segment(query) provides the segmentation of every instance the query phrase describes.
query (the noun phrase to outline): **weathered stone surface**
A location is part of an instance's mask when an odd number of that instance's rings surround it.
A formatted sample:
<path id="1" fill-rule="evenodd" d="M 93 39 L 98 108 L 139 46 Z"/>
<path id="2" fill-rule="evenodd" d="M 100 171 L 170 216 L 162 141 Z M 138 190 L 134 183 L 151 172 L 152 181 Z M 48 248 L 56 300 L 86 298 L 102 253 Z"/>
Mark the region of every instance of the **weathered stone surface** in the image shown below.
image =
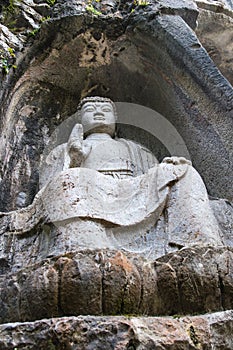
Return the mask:
<path id="1" fill-rule="evenodd" d="M 93 259 L 93 253 L 85 255 L 85 252 L 79 254 L 74 258 L 60 258 L 56 263 L 59 269 L 60 279 L 60 313 L 67 315 L 90 314 L 90 309 L 92 314 L 99 315 L 103 313 L 102 306 L 103 298 L 102 274 L 96 263 L 95 259 Z"/>
<path id="2" fill-rule="evenodd" d="M 210 202 L 210 204 L 217 220 L 221 230 L 223 232 L 224 240 L 225 245 L 230 246 L 232 246 L 233 223 L 233 205 L 229 202 L 225 200 L 221 199 L 217 200 L 213 198 Z"/>
<path id="3" fill-rule="evenodd" d="M 231 81 L 230 55 L 222 45 L 230 47 L 231 0 L 224 1 L 225 8 L 214 1 L 204 4 L 197 0 L 200 11 L 197 37 L 194 31 L 198 14 L 197 7 L 193 1 L 176 1 L 162 0 L 146 6 L 134 6 L 129 2 L 103 1 L 95 3 L 96 10 L 103 13 L 95 16 L 84 2 L 59 0 L 51 12 L 45 1 L 24 1 L 19 4 L 15 32 L 9 24 L 12 16 L 5 17 L 1 27 L 0 47 L 10 73 L 1 72 L 1 134 L 0 209 L 5 211 L 29 206 L 38 190 L 38 169 L 43 151 L 51 134 L 59 124 L 75 111 L 78 102 L 82 97 L 93 94 L 107 96 L 119 101 L 139 103 L 157 110 L 173 123 L 186 143 L 195 167 L 204 178 L 210 195 L 232 199 L 232 88 L 217 68 Z M 1 241 L 0 272 L 2 322 L 37 319 L 76 314 L 109 314 L 134 313 L 146 315 L 199 313 L 232 308 L 232 248 L 195 247 L 187 249 L 172 245 L 169 249 L 180 251 L 164 255 L 152 262 L 130 253 L 113 250 L 77 251 L 77 236 L 69 237 L 69 229 L 63 239 L 55 226 L 39 222 L 37 227 L 33 227 L 33 211 L 28 218 L 32 225 L 26 234 L 9 233 L 9 220 L 5 220 L 1 232 L 5 238 Z M 97 349 L 232 349 L 232 311 L 213 315 L 179 318 L 152 318 L 82 317 L 44 320 L 34 323 L 1 325 L 0 349 L 50 349 L 90 348 Z M 223 230 L 225 243 L 232 245 L 232 209 L 228 202 L 214 200 L 212 206 Z M 158 243 L 158 252 L 164 244 L 164 236 Z M 203 19 L 211 30 L 208 37 Z M 130 127 L 124 136 L 129 138 L 132 133 Z M 54 18 L 45 21 L 41 17 L 50 15 Z M 140 138 L 147 144 L 147 135 Z M 164 151 L 159 150 L 160 160 Z M 0 6 L 9 4 L 0 1 Z"/>
<path id="4" fill-rule="evenodd" d="M 87 314 L 99 315 L 104 314 L 118 315 L 123 314 L 163 315 L 192 314 L 230 309 L 233 301 L 233 252 L 230 248 L 194 247 L 174 252 L 157 259 L 153 262 L 149 262 L 135 254 L 111 250 L 93 250 L 67 253 L 59 257 L 49 258 L 39 263 L 20 269 L 16 272 L 1 276 L 0 284 L 1 292 L 1 312 L 0 319 L 1 323 L 34 320 L 47 317 Z"/>
<path id="5" fill-rule="evenodd" d="M 210 194 L 232 199 L 232 145 L 231 141 L 232 119 L 232 88 L 219 72 L 188 25 L 195 22 L 197 17 L 197 7 L 191 2 L 161 2 L 136 9 L 132 14 L 126 4 L 118 10 L 118 15 L 111 15 L 117 9 L 113 2 L 109 5 L 113 9 L 107 9 L 105 14 L 96 16 L 87 11 L 86 5 L 75 4 L 59 1 L 53 9 L 53 19 L 42 23 L 40 32 L 31 47 L 22 54 L 18 55 L 17 63 L 18 67 L 14 75 L 7 77 L 10 88 L 7 94 L 3 92 L 1 106 L 2 129 L 1 150 L 2 168 L 1 179 L 1 210 L 17 209 L 19 193 L 25 192 L 25 206 L 31 203 L 38 189 L 38 167 L 41 155 L 50 135 L 56 126 L 69 115 L 73 113 L 81 97 L 92 94 L 107 95 L 118 101 L 139 103 L 157 110 L 172 122 L 183 138 L 188 148 L 195 167 L 203 177 Z M 223 186 L 228 181 L 229 187 Z"/>
<path id="6" fill-rule="evenodd" d="M 228 309 L 232 303 L 231 250 L 220 246 L 224 243 L 224 235 L 220 239 L 217 222 L 210 209 L 208 197 L 202 180 L 185 158 L 172 157 L 164 159 L 163 163 L 155 165 L 140 176 L 131 176 L 138 165 L 136 156 L 130 159 L 133 165 L 130 175 L 129 154 L 125 144 L 111 137 L 115 130 L 113 107 L 113 102 L 94 102 L 89 98 L 88 103 L 84 102 L 83 120 L 87 119 L 88 123 L 83 125 L 84 131 L 89 133 L 82 146 L 83 137 L 81 125 L 76 125 L 68 141 L 64 148 L 72 147 L 67 170 L 61 172 L 46 184 L 37 195 L 32 205 L 19 211 L 3 214 L 1 222 L 2 243 L 2 322 L 35 320 L 44 317 L 86 314 L 120 314 L 129 313 L 154 315 L 159 314 L 191 313 Z M 165 201 L 166 205 L 165 226 L 158 228 L 158 234 L 164 234 L 162 252 L 155 248 L 157 243 L 156 236 L 146 237 L 145 219 L 153 217 L 153 224 L 161 219 Z M 132 250 L 133 243 L 141 238 L 143 229 L 148 244 L 143 243 L 143 237 L 136 248 Z M 167 200 L 160 199 L 160 190 L 165 190 L 165 198 L 169 190 L 171 186 L 171 195 Z M 102 169 L 108 173 L 126 176 L 122 180 L 101 173 Z M 25 253 L 33 242 L 33 249 L 25 260 Z M 96 133 L 91 133 L 87 126 L 94 123 Z M 82 156 L 81 162 L 75 157 L 74 146 L 77 153 Z M 222 228 L 228 217 L 220 218 Z M 101 119 L 105 116 L 104 122 L 95 121 L 96 116 Z M 77 160 L 79 167 L 69 168 Z M 88 157 L 85 159 L 86 150 L 90 141 Z M 103 148 L 103 139 L 106 144 L 106 136 L 108 145 Z M 6 271 L 12 272 L 6 280 Z M 114 238 L 114 224 L 117 228 Z M 146 151 L 146 161 L 150 151 Z M 119 158 L 118 147 L 122 153 Z M 28 302 L 34 296 L 33 303 Z M 18 312 L 12 313 L 16 307 Z M 126 196 L 122 196 L 122 189 Z M 112 250 L 118 248 L 122 251 Z M 154 262 L 156 256 L 160 257 Z"/>
<path id="7" fill-rule="evenodd" d="M 150 261 L 170 252 L 195 245 L 211 245 L 215 246 L 232 245 L 231 241 L 233 216 L 230 205 L 223 200 L 209 201 L 203 184 L 197 173 L 187 163 L 176 165 L 164 162 L 158 166 L 158 178 L 154 177 L 157 169 L 151 168 L 149 173 L 142 177 L 137 177 L 133 180 L 125 179 L 122 183 L 90 169 L 74 168 L 62 173 L 51 182 L 49 186 L 42 189 L 31 206 L 7 214 L 3 213 L 0 219 L 0 233 L 1 257 L 5 262 L 3 270 L 21 267 L 51 256 L 56 256 L 72 251 L 87 249 L 123 249 L 130 252 L 136 252 Z M 180 173 L 184 178 L 180 180 L 180 184 L 174 185 L 174 181 Z M 173 183 L 171 195 L 166 187 L 168 180 Z M 130 193 L 125 192 L 121 198 L 123 184 L 125 189 L 130 189 Z M 215 203 L 213 212 L 209 204 Z M 108 198 L 109 193 L 113 193 L 112 197 Z M 215 211 L 218 220 L 213 216 Z M 115 193 L 120 197 L 115 199 Z"/>
<path id="8" fill-rule="evenodd" d="M 44 21 L 42 16 L 49 16 L 51 12 L 50 7 L 46 0 L 41 2 L 40 4 L 35 1 L 31 0 L 24 1 L 12 1 L 14 2 L 6 1 L 4 2 L 1 11 L 2 18 L 2 22 L 13 32 L 20 37 L 22 41 L 26 41 L 26 35 L 30 33 L 30 29 L 31 30 L 39 29 L 41 21 Z"/>
<path id="9" fill-rule="evenodd" d="M 218 2 L 198 1 L 197 4 L 199 6 L 200 10 L 198 18 L 198 26 L 196 30 L 196 33 L 199 39 L 216 65 L 220 70 L 224 76 L 228 79 L 231 84 L 233 84 L 232 57 L 231 53 L 232 51 L 232 37 L 233 15 L 233 6 L 230 11 L 229 8 L 225 7 Z"/>
<path id="10" fill-rule="evenodd" d="M 20 319 L 29 320 L 34 315 L 33 319 L 38 319 L 46 317 L 49 315 L 57 316 L 59 314 L 58 309 L 58 273 L 53 266 L 49 266 L 45 263 L 40 266 L 33 267 L 25 270 L 18 273 L 16 278 L 9 279 L 3 287 L 1 291 L 1 314 L 3 318 L 8 317 L 7 315 L 11 314 L 14 323 Z"/>
<path id="11" fill-rule="evenodd" d="M 76 317 L 54 318 L 28 323 L 13 323 L 5 324 L 0 326 L 0 349 L 5 350 L 18 348 L 28 350 L 46 350 L 50 349 L 65 350 L 71 349 L 78 350 L 86 349 L 117 350 L 148 350 L 152 349 L 165 350 L 184 350 L 188 349 L 193 350 L 197 349 L 216 350 L 231 350 L 233 345 L 232 335 L 233 325 L 233 312 L 231 311 L 217 313 L 191 317 L 179 317 L 175 318 L 167 317 L 163 318 L 157 317 L 150 318 L 140 317 L 100 317 L 88 316 Z"/>

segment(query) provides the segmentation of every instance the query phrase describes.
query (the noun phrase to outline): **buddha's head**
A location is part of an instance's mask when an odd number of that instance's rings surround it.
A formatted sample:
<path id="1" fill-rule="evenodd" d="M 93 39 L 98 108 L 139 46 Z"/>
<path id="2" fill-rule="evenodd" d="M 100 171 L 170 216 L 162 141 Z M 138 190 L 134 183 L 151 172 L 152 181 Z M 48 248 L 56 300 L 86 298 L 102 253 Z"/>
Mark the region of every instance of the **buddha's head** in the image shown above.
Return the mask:
<path id="1" fill-rule="evenodd" d="M 115 129 L 117 117 L 116 107 L 114 103 L 108 98 L 94 96 L 96 97 L 88 97 L 83 99 L 80 103 L 78 107 L 79 119 L 83 127 L 85 136 L 94 133 L 106 133 L 113 137 L 115 134 Z"/>

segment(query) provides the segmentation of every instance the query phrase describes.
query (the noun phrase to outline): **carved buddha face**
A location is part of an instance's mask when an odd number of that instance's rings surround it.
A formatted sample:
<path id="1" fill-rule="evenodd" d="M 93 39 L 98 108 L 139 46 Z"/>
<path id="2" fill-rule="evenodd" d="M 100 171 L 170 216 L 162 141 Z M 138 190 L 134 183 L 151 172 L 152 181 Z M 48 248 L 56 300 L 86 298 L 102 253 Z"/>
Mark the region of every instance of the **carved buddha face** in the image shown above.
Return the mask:
<path id="1" fill-rule="evenodd" d="M 106 133 L 114 137 L 115 130 L 115 126 L 116 118 L 113 108 L 112 104 L 108 102 L 87 102 L 82 106 L 81 111 L 81 122 L 84 129 L 84 133 L 86 136 L 93 133 Z"/>

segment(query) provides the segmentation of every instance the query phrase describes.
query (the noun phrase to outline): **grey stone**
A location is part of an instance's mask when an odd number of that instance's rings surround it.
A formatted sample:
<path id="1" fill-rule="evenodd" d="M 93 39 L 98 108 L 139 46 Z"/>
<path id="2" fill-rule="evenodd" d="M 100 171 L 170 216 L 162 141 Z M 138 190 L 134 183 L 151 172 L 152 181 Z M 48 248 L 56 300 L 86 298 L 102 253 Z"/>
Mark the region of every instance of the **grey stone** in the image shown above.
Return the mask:
<path id="1" fill-rule="evenodd" d="M 233 80 L 233 75 L 231 62 L 232 40 L 231 41 L 232 36 L 233 14 L 232 10 L 230 11 L 225 8 L 220 8 L 213 3 L 203 2 L 199 1 L 198 5 L 200 8 L 200 12 L 198 18 L 198 26 L 196 30 L 196 33 L 199 39 L 216 65 L 222 73 L 229 81 L 232 86 Z"/>
<path id="2" fill-rule="evenodd" d="M 200 348 L 211 350 L 216 350 L 220 349 L 231 350 L 233 345 L 231 333 L 232 333 L 232 311 L 226 311 L 217 313 L 191 317 L 180 317 L 174 318 L 168 317 L 164 318 L 156 317 L 152 318 L 123 316 L 119 317 L 96 317 L 92 316 L 72 317 L 45 319 L 40 321 L 23 323 L 10 323 L 0 326 L 0 343 L 1 349 L 6 350 L 15 348 L 20 346 L 23 349 L 37 350 L 39 346 L 40 350 L 55 349 L 95 349 L 108 350 L 113 349 L 118 350 L 123 349 L 132 350 L 165 349 L 194 350 Z"/>
<path id="3" fill-rule="evenodd" d="M 156 252 L 157 259 L 146 259 L 134 253 L 111 249 L 77 250 L 77 236 L 68 230 L 63 237 L 52 223 L 36 221 L 35 213 L 30 206 L 38 190 L 38 169 L 43 151 L 51 134 L 58 125 L 76 110 L 77 102 L 86 95 L 106 95 L 118 101 L 139 103 L 158 111 L 171 121 L 185 141 L 195 167 L 204 179 L 210 195 L 228 199 L 211 200 L 211 204 L 223 233 L 222 239 L 226 245 L 232 246 L 232 207 L 230 203 L 232 199 L 232 89 L 232 70 L 230 66 L 230 30 L 232 23 L 231 1 L 195 1 L 162 1 L 154 2 L 148 6 L 132 7 L 130 2 L 102 1 L 95 8 L 103 14 L 95 15 L 82 2 L 58 0 L 51 12 L 41 0 L 23 0 L 15 33 L 11 33 L 12 28 L 2 27 L 0 47 L 9 55 L 8 47 L 14 48 L 18 68 L 0 76 L 1 134 L 0 147 L 1 158 L 0 211 L 16 210 L 18 193 L 26 193 L 25 210 L 21 209 L 21 220 L 28 218 L 29 231 L 11 232 L 12 224 L 11 215 L 1 215 L 0 272 L 2 322 L 17 321 L 0 326 L 0 348 L 5 349 L 70 349 L 198 349 L 232 349 L 232 310 L 198 316 L 181 317 L 181 314 L 209 312 L 232 309 L 232 249 L 225 247 L 200 247 L 184 248 L 178 240 L 165 243 L 166 233 L 161 231 L 163 218 L 158 224 Z M 143 132 L 121 125 L 121 137 L 132 139 L 152 148 L 159 159 L 170 155 L 165 146 L 156 150 L 155 141 Z M 154 316 L 152 317 L 88 316 L 53 318 L 76 313 L 94 315 L 132 313 Z M 41 26 L 40 32 L 28 42 L 25 33 Z M 52 20 L 39 23 L 41 18 L 50 15 Z M 49 319 L 32 322 L 17 323 L 45 317 Z M 1 22 L 7 26 L 9 21 L 1 14 Z M 174 317 L 154 317 L 158 314 L 170 314 Z M 63 135 L 66 141 L 72 126 Z M 220 39 L 222 34 L 228 41 L 229 45 Z M 102 230 L 101 221 L 96 229 Z"/>
<path id="4" fill-rule="evenodd" d="M 232 203 L 229 202 L 223 199 L 213 199 L 209 202 L 212 208 L 220 226 L 220 228 L 223 234 L 223 241 L 225 245 L 232 246 L 233 224 L 233 210 Z"/>
<path id="5" fill-rule="evenodd" d="M 233 260 L 232 248 L 216 248 L 210 247 L 201 247 L 184 248 L 179 251 L 167 254 L 155 260 L 150 262 L 136 254 L 109 249 L 101 250 L 81 250 L 77 252 L 69 252 L 32 263 L 29 258 L 27 266 L 19 268 L 15 266 L 12 272 L 3 269 L 0 277 L 1 297 L 1 312 L 0 323 L 26 321 L 56 316 L 79 315 L 110 315 L 132 314 L 149 316 L 162 315 L 184 315 L 211 312 L 230 309 L 233 301 L 233 282 L 232 278 Z"/>
<path id="6" fill-rule="evenodd" d="M 68 5 L 60 1 L 54 8 L 54 20 L 42 23 L 39 37 L 19 62 L 17 72 L 19 81 L 11 102 L 2 95 L 2 118 L 5 126 L 2 133 L 1 151 L 5 177 L 1 184 L 1 210 L 10 210 L 16 208 L 16 194 L 22 191 L 27 193 L 27 205 L 31 203 L 37 191 L 38 175 L 37 171 L 41 156 L 47 137 L 56 127 L 58 119 L 61 121 L 74 112 L 78 101 L 83 96 L 92 93 L 109 96 L 119 101 L 134 102 L 155 109 L 171 121 L 186 143 L 195 167 L 203 177 L 210 195 L 232 199 L 232 144 L 231 140 L 232 120 L 231 110 L 232 106 L 232 88 L 215 66 L 191 29 L 181 17 L 183 11 L 194 20 L 197 16 L 197 8 L 189 3 L 185 9 L 177 1 L 173 4 L 160 3 L 133 11 L 126 22 L 123 15 L 114 17 L 110 14 L 98 16 L 93 16 L 83 8 L 72 7 L 73 14 L 69 16 Z M 29 101 L 34 112 L 29 116 L 17 114 Z M 18 151 L 13 152 L 10 138 L 16 131 L 18 136 L 15 147 Z M 159 16 L 159 9 L 171 6 L 170 10 Z M 130 128 L 126 137 L 130 138 Z M 19 170 L 22 176 L 16 177 Z M 228 181 L 229 187 L 223 186 Z M 93 50 L 99 54 L 92 55 Z M 25 128 L 19 128 L 23 123 Z M 147 137 L 143 136 L 145 144 Z M 44 56 L 46 49 L 48 53 Z"/>
<path id="7" fill-rule="evenodd" d="M 26 200 L 26 196 L 27 196 L 25 192 L 20 192 L 18 195 L 17 199 L 16 200 L 16 204 L 18 208 L 26 207 L 25 206 Z"/>

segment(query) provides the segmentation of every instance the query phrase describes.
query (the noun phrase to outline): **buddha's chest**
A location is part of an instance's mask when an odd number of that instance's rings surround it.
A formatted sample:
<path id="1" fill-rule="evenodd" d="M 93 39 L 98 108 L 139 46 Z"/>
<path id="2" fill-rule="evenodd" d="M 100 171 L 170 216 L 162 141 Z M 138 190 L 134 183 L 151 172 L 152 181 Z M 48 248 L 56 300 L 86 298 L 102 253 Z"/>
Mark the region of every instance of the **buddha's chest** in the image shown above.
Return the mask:
<path id="1" fill-rule="evenodd" d="M 101 142 L 94 142 L 94 141 L 87 143 L 86 141 L 85 147 L 91 147 L 90 153 L 81 166 L 84 167 L 94 169 L 104 173 L 108 174 L 108 172 L 116 172 L 125 173 L 132 176 L 136 165 L 133 161 L 128 147 L 124 144 L 118 141 L 112 140 Z"/>

